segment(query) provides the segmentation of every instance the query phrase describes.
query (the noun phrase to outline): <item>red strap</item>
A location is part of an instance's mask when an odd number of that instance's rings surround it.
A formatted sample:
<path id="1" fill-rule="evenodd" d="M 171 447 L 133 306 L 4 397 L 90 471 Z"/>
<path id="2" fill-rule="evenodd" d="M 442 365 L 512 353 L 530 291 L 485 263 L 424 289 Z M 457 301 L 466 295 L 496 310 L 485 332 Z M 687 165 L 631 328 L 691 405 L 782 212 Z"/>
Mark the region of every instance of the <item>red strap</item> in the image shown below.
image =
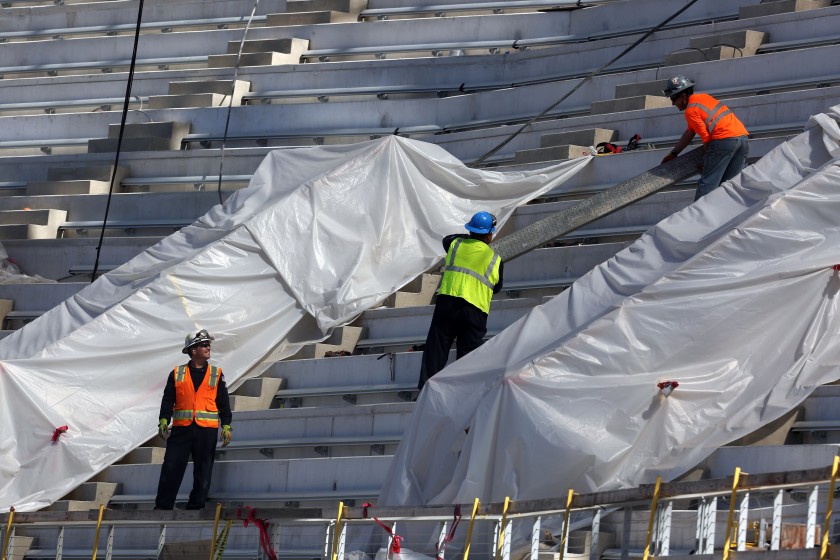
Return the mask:
<path id="1" fill-rule="evenodd" d="M 243 520 L 244 526 L 248 528 L 249 522 L 254 524 L 258 529 L 261 548 L 269 560 L 278 560 L 276 553 L 271 543 L 268 530 L 269 524 L 266 520 L 256 518 L 256 509 L 249 506 L 245 506 L 246 517 L 242 518 L 242 508 L 237 509 L 237 517 Z"/>
<path id="2" fill-rule="evenodd" d="M 54 444 L 58 442 L 60 436 L 64 433 L 68 431 L 68 427 L 69 426 L 65 425 L 63 426 L 57 427 L 54 432 L 51 439 L 52 443 Z"/>
<path id="3" fill-rule="evenodd" d="M 840 264 L 836 264 L 838 265 L 835 265 L 831 268 L 835 271 L 840 271 Z"/>
<path id="4" fill-rule="evenodd" d="M 455 532 L 461 519 L 461 512 L 460 503 L 454 506 L 453 518 L 453 522 L 448 532 L 439 547 L 435 544 L 437 560 L 443 560 L 443 557 L 446 545 L 454 539 Z"/>
<path id="5" fill-rule="evenodd" d="M 401 552 L 401 542 L 403 538 L 393 532 L 392 528 L 383 523 L 378 518 L 374 517 L 372 519 L 389 534 L 391 538 L 390 553 L 397 554 Z M 376 506 L 366 501 L 363 505 L 363 519 L 368 519 L 368 508 L 373 508 Z"/>

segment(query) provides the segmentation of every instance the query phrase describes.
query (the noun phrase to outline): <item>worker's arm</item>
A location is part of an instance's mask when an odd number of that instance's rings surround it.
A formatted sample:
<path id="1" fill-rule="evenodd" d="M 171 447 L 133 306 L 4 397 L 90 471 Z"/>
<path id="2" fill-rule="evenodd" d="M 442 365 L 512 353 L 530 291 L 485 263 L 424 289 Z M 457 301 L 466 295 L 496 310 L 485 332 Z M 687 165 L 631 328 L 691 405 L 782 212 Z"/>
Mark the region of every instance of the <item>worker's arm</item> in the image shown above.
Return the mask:
<path id="1" fill-rule="evenodd" d="M 675 147 L 663 158 L 662 162 L 663 164 L 677 157 L 681 151 L 685 149 L 689 145 L 696 135 L 695 131 L 690 128 L 687 128 L 680 138 Z"/>
<path id="2" fill-rule="evenodd" d="M 161 403 L 159 419 L 164 419 L 168 422 L 171 420 L 174 408 L 176 398 L 175 381 L 173 373 L 170 372 L 164 391 Z"/>
<path id="3" fill-rule="evenodd" d="M 216 403 L 221 425 L 230 425 L 232 420 L 232 414 L 229 399 L 229 394 L 223 374 L 220 374 L 220 378 L 216 396 Z"/>
<path id="4" fill-rule="evenodd" d="M 495 285 L 493 291 L 494 294 L 500 292 L 503 286 L 504 261 L 501 261 L 499 267 L 499 277 L 498 281 Z"/>

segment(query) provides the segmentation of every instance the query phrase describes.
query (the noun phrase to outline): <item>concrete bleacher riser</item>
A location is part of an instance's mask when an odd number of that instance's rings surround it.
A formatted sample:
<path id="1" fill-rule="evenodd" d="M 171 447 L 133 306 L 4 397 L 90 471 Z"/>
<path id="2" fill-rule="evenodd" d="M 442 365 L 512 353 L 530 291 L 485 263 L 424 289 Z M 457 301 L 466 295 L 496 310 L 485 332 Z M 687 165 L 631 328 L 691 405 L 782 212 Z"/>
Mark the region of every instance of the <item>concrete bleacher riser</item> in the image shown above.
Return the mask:
<path id="1" fill-rule="evenodd" d="M 458 58 L 430 59 L 421 63 L 435 65 L 436 71 L 417 75 L 417 71 L 403 79 L 402 83 L 432 80 L 443 85 L 456 88 L 460 83 L 470 83 L 476 80 L 488 82 L 507 78 L 510 82 L 521 81 L 534 76 L 557 73 L 550 62 L 559 54 L 574 54 L 570 49 L 580 50 L 580 46 L 570 45 L 514 54 L 516 65 L 496 64 L 480 74 L 487 77 L 481 80 L 476 72 L 477 65 Z M 305 89 L 316 87 L 309 78 L 317 77 L 320 87 L 332 87 L 323 81 L 333 76 L 339 78 L 333 83 L 337 87 L 354 87 L 354 82 L 359 81 L 359 72 L 336 69 L 326 73 L 311 74 L 307 71 L 290 73 L 254 68 L 244 68 L 244 77 L 253 72 L 254 89 L 258 91 L 279 90 L 281 86 L 285 89 L 298 87 Z M 186 72 L 140 72 L 135 82 L 134 91 L 139 95 L 151 95 L 164 93 L 169 80 L 154 77 L 170 74 L 176 80 L 188 76 L 211 75 L 204 71 Z M 27 79 L 26 88 L 8 87 L 0 89 L 0 103 L 6 103 L 45 99 L 45 95 L 56 95 L 52 88 L 38 88 L 33 93 Z M 97 97 L 107 96 L 120 97 L 123 93 L 124 79 L 106 76 L 89 76 L 85 79 L 95 78 L 100 84 Z M 821 19 L 812 18 L 803 23 L 818 34 L 830 32 L 830 21 L 835 12 L 830 10 Z M 575 64 L 582 64 L 581 69 L 588 71 L 596 66 L 597 52 L 593 52 L 593 46 L 587 46 L 586 56 L 571 57 L 567 59 Z M 609 84 L 602 95 L 582 90 L 568 101 L 609 98 Z M 769 34 L 777 34 L 788 39 L 791 33 L 785 32 L 790 26 L 777 22 L 765 24 Z M 731 74 L 719 72 L 709 72 L 708 78 L 704 78 L 714 89 L 714 83 Z M 779 64 L 783 69 L 806 69 L 813 66 L 816 59 L 812 58 L 810 64 Z M 50 79 L 65 85 L 60 91 L 72 91 L 73 81 L 64 77 Z M 378 75 L 397 77 L 399 71 L 392 63 L 386 72 L 377 72 Z M 604 56 L 613 56 L 615 47 L 602 40 Z M 754 77 L 740 73 L 744 84 L 751 85 L 757 83 Z M 379 61 L 373 65 L 381 67 L 390 61 Z M 497 72 L 500 67 L 506 71 L 495 76 L 489 73 Z M 15 80 L 6 80 L 7 85 L 14 86 Z M 20 94 L 7 97 L 10 93 L 18 90 Z M 736 21 L 718 25 L 736 25 Z M 309 81 L 295 86 L 301 79 Z M 678 40 L 685 41 L 680 35 L 674 35 Z M 112 83 L 113 89 L 104 88 Z M 644 43 L 638 50 L 647 48 Z M 401 66 L 413 61 L 403 61 Z M 608 75 L 597 79 L 609 79 Z M 51 83 L 48 78 L 43 83 Z M 760 78 L 766 80 L 766 74 Z"/>
<path id="2" fill-rule="evenodd" d="M 322 459 L 305 459 L 250 461 L 219 461 L 214 467 L 211 497 L 222 489 L 226 492 L 258 497 L 263 494 L 300 493 L 335 490 L 356 491 L 377 490 L 391 460 L 391 456 L 369 456 L 362 457 Z M 160 471 L 159 465 L 114 465 L 96 477 L 97 481 L 121 483 L 122 494 L 132 495 L 154 494 Z M 192 475 L 189 468 L 181 488 L 190 488 L 192 483 Z"/>
<path id="3" fill-rule="evenodd" d="M 261 123 L 270 122 L 284 123 L 277 133 L 286 134 L 296 130 L 314 136 L 319 133 L 311 124 L 314 113 L 329 115 L 337 128 L 373 129 L 379 127 L 409 127 L 429 124 L 428 118 L 441 118 L 440 126 L 457 126 L 457 121 L 445 121 L 449 114 L 446 103 L 458 98 L 435 100 L 394 101 L 384 104 L 355 103 L 335 105 L 268 106 L 236 107 L 232 108 L 232 118 L 229 136 L 272 137 L 272 132 Z M 540 134 L 557 131 L 560 124 L 564 129 L 613 128 L 628 136 L 638 132 L 643 138 L 670 137 L 677 138 L 685 126 L 682 115 L 669 106 L 660 109 L 568 118 L 559 123 L 549 121 L 535 124 L 509 144 L 510 152 L 538 147 Z M 810 115 L 825 109 L 840 97 L 840 86 L 809 90 L 729 99 L 726 104 L 753 127 L 764 127 L 779 123 L 805 123 Z M 94 113 L 90 114 L 68 114 L 33 117 L 12 116 L 2 119 L 13 128 L 28 122 L 31 128 L 17 140 L 75 136 L 93 138 L 100 137 L 117 115 Z M 492 129 L 454 133 L 432 139 L 463 160 L 476 158 L 512 133 L 515 127 L 497 127 Z M 193 133 L 216 134 L 221 138 L 225 122 L 224 111 L 206 109 L 182 109 L 150 110 L 145 113 L 158 122 L 175 121 L 189 123 Z M 466 141 L 464 151 L 458 145 L 462 139 Z M 461 120 L 465 116 L 452 110 Z"/>
<path id="4" fill-rule="evenodd" d="M 117 25 L 135 21 L 137 13 L 137 6 L 120 2 L 93 2 L 82 5 L 71 4 L 48 6 L 19 7 L 5 8 L 0 23 L 0 32 L 32 31 L 63 28 Z M 250 11 L 250 5 L 246 11 L 240 0 L 182 1 L 151 0 L 144 3 L 143 16 L 143 23 L 162 21 L 167 22 L 183 20 L 242 16 L 246 18 Z M 266 15 L 272 13 L 285 11 L 286 0 L 261 0 L 257 9 L 256 15 Z"/>

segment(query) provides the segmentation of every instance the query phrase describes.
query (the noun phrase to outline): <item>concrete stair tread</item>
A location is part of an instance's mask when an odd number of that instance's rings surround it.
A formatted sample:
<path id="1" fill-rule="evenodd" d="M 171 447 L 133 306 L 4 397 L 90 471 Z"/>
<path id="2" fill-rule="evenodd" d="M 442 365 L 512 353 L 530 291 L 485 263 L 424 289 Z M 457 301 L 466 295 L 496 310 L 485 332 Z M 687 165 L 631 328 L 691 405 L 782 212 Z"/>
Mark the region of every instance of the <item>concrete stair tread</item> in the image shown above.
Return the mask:
<path id="1" fill-rule="evenodd" d="M 395 293 L 388 297 L 383 304 L 388 307 L 406 307 L 428 305 L 430 304 L 435 294 L 440 282 L 441 276 L 437 274 L 424 273 L 411 281 Z"/>
<path id="2" fill-rule="evenodd" d="M 107 194 L 110 187 L 110 182 L 97 180 L 64 180 L 62 181 L 35 181 L 27 183 L 26 190 L 26 196 L 61 195 L 103 194 Z"/>
<path id="3" fill-rule="evenodd" d="M 556 133 L 544 134 L 540 137 L 540 147 L 543 148 L 571 145 L 580 146 L 595 146 L 602 142 L 614 142 L 617 138 L 617 131 L 603 128 L 594 128 L 592 129 L 586 129 Z"/>
<path id="4" fill-rule="evenodd" d="M 582 157 L 590 154 L 590 149 L 588 146 L 568 145 L 563 146 L 553 146 L 527 150 L 520 150 L 515 153 L 515 162 L 521 164 L 531 163 L 543 161 L 549 161 Z"/>
<path id="5" fill-rule="evenodd" d="M 746 19 L 783 13 L 805 11 L 815 9 L 825 8 L 831 5 L 831 0 L 773 0 L 775 1 L 753 5 L 740 7 L 739 12 L 739 19 Z"/>
<path id="6" fill-rule="evenodd" d="M 637 96 L 612 100 L 597 101 L 592 103 L 591 112 L 594 115 L 612 113 L 619 113 L 627 111 L 642 110 L 656 108 L 671 107 L 671 100 L 661 95 L 642 95 Z"/>

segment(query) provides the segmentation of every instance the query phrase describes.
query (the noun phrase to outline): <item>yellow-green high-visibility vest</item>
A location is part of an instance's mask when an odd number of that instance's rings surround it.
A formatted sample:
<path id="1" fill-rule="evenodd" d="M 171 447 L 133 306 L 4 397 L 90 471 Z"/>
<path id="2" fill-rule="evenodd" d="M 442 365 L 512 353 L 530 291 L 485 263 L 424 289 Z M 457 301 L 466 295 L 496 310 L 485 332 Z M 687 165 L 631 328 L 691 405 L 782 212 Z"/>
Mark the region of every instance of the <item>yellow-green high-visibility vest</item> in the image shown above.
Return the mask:
<path id="1" fill-rule="evenodd" d="M 499 270 L 501 259 L 486 243 L 477 239 L 458 238 L 452 242 L 446 256 L 444 272 L 438 294 L 461 297 L 484 312 L 489 314 L 490 304 L 494 288 L 499 279 Z"/>

